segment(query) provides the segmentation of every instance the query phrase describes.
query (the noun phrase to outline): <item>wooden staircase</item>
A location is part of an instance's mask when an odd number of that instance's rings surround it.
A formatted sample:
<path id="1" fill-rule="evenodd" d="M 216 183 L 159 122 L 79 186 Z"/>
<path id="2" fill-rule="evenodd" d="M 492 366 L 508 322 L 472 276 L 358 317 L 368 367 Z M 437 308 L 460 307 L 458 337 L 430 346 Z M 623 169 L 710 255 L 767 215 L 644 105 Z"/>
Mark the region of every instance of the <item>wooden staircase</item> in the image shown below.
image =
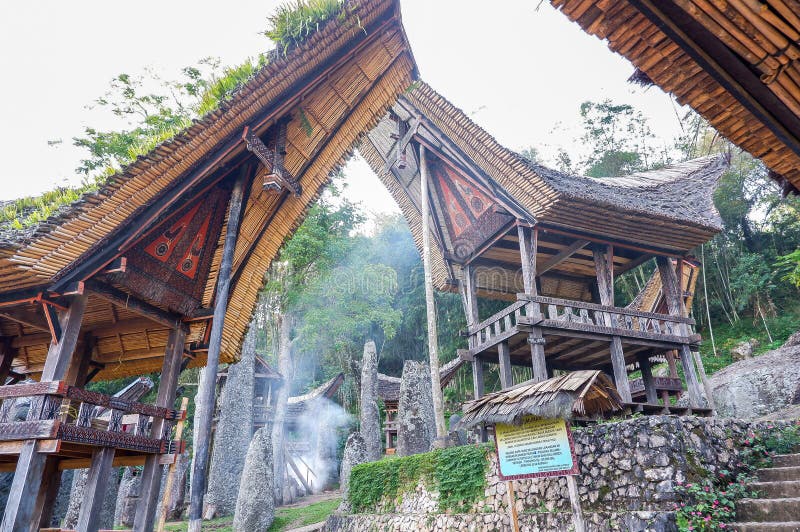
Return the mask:
<path id="1" fill-rule="evenodd" d="M 736 505 L 738 522 L 731 525 L 731 529 L 743 532 L 768 531 L 791 531 L 800 532 L 800 453 L 796 454 L 778 455 L 773 458 L 773 467 L 758 470 L 758 481 L 751 486 L 759 492 L 760 498 L 740 500 Z"/>

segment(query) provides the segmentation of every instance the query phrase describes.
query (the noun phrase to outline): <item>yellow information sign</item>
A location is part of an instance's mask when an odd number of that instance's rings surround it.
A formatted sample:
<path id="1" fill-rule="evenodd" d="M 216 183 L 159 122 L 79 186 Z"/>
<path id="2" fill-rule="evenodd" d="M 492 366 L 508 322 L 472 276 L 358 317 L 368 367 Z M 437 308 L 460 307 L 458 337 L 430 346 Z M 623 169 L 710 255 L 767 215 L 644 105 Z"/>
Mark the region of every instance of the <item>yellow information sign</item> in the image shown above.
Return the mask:
<path id="1" fill-rule="evenodd" d="M 578 464 L 575 455 L 571 431 L 564 419 L 537 418 L 532 416 L 524 419 L 521 425 L 495 424 L 495 439 L 501 480 L 510 480 L 551 476 L 574 475 L 578 474 Z"/>

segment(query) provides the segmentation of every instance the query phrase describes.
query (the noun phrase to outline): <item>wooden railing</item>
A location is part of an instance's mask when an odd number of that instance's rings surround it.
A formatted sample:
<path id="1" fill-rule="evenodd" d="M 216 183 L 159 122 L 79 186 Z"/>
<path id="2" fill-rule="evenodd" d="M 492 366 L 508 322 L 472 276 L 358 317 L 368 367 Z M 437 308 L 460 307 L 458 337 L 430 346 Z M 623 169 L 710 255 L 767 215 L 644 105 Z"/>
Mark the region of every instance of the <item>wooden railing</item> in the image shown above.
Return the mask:
<path id="1" fill-rule="evenodd" d="M 111 447 L 156 454 L 178 453 L 183 452 L 183 442 L 171 440 L 173 422 L 185 418 L 185 412 L 123 399 L 66 385 L 58 381 L 0 386 L 0 441 L 36 439 L 52 439 L 103 447 Z M 106 414 L 99 419 L 97 412 L 107 410 Z"/>
<path id="2" fill-rule="evenodd" d="M 566 329 L 580 332 L 604 335 L 615 335 L 644 340 L 678 343 L 692 343 L 696 338 L 688 336 L 686 325 L 694 325 L 694 319 L 606 306 L 592 303 L 523 294 L 518 294 L 518 301 L 468 330 L 468 343 L 471 352 L 476 353 L 503 341 L 520 332 L 519 326 L 539 326 L 545 328 Z"/>

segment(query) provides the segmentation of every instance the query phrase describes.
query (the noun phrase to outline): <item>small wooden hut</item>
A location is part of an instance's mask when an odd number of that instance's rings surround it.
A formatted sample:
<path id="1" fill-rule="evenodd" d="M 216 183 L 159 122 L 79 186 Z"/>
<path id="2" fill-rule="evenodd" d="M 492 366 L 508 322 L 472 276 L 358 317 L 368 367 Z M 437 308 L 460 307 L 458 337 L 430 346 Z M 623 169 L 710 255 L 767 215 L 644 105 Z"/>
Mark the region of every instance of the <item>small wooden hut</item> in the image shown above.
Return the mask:
<path id="1" fill-rule="evenodd" d="M 39 523 L 48 525 L 64 459 L 90 458 L 91 468 L 78 529 L 95 531 L 108 469 L 121 460 L 143 462 L 142 493 L 134 527 L 138 531 L 151 530 L 159 491 L 161 454 L 173 452 L 171 437 L 177 376 L 184 367 L 209 364 L 209 389 L 213 392 L 218 362 L 236 362 L 265 272 L 283 241 L 291 234 L 360 137 L 374 125 L 416 77 L 416 67 L 403 29 L 397 0 L 355 0 L 342 13 L 316 28 L 302 44 L 270 54 L 264 66 L 223 104 L 112 177 L 98 189 L 35 226 L 23 229 L 0 227 L 0 384 L 32 377 L 40 383 L 0 385 L 0 399 L 35 395 L 36 404 L 25 422 L 0 419 L 0 465 L 16 470 L 0 530 L 22 530 Z M 91 379 L 110 379 L 161 371 L 156 405 L 115 400 L 83 389 Z M 200 415 L 192 505 L 193 527 L 201 513 L 212 410 Z M 133 433 L 117 430 L 116 423 L 104 432 L 87 425 L 85 414 L 99 404 L 124 414 L 137 414 L 141 420 Z"/>
<path id="2" fill-rule="evenodd" d="M 711 198 L 716 182 L 728 163 L 724 157 L 704 157 L 654 171 L 601 179 L 564 174 L 528 160 L 500 145 L 461 111 L 422 82 L 405 94 L 361 144 L 359 149 L 398 202 L 409 223 L 417 245 L 422 249 L 421 205 L 430 204 L 433 280 L 438 288 L 462 293 L 468 325 L 468 348 L 461 356 L 472 364 L 476 398 L 484 394 L 484 364 L 498 364 L 503 389 L 513 385 L 511 365 L 531 366 L 534 380 L 546 380 L 555 371 L 597 369 L 612 375 L 623 401 L 632 403 L 627 368 L 634 365 L 641 367 L 647 389 L 655 392 L 649 366 L 668 352 L 678 351 L 687 383 L 691 406 L 703 413 L 702 394 L 692 355 L 700 339 L 690 331 L 694 321 L 686 315 L 685 293 L 688 253 L 719 231 L 721 224 Z M 655 259 L 664 307 L 641 310 L 616 304 L 614 277 Z M 479 316 L 478 297 L 509 301 L 508 307 L 491 316 Z M 428 197 L 421 196 L 421 180 L 428 180 Z M 649 405 L 659 412 L 669 405 Z"/>
<path id="3" fill-rule="evenodd" d="M 795 0 L 745 1 L 671 0 L 550 0 L 552 4 L 585 31 L 605 41 L 611 50 L 629 59 L 637 69 L 630 80 L 643 84 L 655 84 L 675 96 L 679 103 L 691 106 L 725 137 L 764 162 L 785 193 L 796 193 L 800 187 L 800 65 L 795 61 L 800 55 L 800 4 Z"/>

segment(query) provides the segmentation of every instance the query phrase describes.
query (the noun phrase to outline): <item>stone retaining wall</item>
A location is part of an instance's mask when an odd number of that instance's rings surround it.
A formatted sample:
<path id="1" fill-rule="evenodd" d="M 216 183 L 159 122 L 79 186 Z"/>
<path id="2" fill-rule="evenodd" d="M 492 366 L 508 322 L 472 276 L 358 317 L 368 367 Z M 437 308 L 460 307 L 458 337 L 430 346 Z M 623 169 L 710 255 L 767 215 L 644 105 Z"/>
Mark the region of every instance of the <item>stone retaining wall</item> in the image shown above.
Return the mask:
<path id="1" fill-rule="evenodd" d="M 737 449 L 750 432 L 768 424 L 729 419 L 665 416 L 652 416 L 577 428 L 573 434 L 580 467 L 577 480 L 583 511 L 592 515 L 600 529 L 645 530 L 671 530 L 673 519 L 671 513 L 676 498 L 674 487 L 677 482 L 690 482 L 708 474 L 716 474 L 723 470 L 735 471 L 740 465 Z M 329 529 L 353 531 L 402 528 L 410 524 L 422 530 L 458 529 L 496 529 L 508 513 L 505 481 L 498 479 L 495 453 L 490 453 L 485 497 L 475 503 L 467 514 L 439 515 L 438 493 L 428 491 L 421 481 L 412 492 L 403 493 L 397 500 L 383 500 L 368 514 L 335 517 Z M 566 482 L 563 477 L 515 481 L 517 510 L 532 531 L 559 529 L 558 520 L 569 516 L 569 503 Z M 651 519 L 655 519 L 654 526 L 636 526 Z M 497 516 L 498 521 L 486 522 L 487 516 Z"/>

